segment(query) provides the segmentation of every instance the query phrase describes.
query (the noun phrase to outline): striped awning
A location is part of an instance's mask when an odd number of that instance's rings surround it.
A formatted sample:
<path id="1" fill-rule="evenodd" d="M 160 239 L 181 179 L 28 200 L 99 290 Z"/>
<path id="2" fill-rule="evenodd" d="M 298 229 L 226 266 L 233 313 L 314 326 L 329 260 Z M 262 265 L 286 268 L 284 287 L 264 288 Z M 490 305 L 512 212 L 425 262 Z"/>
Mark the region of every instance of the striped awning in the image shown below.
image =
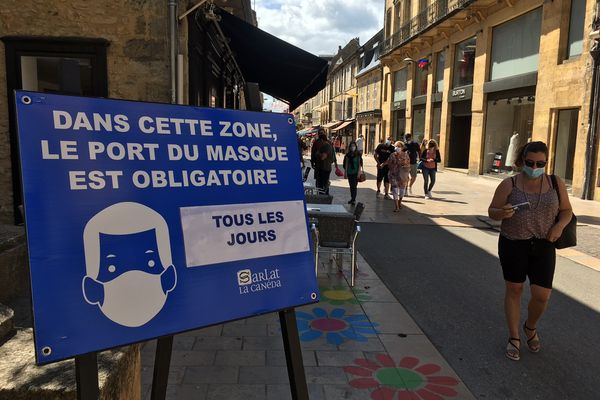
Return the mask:
<path id="1" fill-rule="evenodd" d="M 333 121 L 335 122 L 331 122 L 327 124 L 322 125 L 323 128 L 331 128 L 335 126 L 340 124 L 343 121 Z"/>

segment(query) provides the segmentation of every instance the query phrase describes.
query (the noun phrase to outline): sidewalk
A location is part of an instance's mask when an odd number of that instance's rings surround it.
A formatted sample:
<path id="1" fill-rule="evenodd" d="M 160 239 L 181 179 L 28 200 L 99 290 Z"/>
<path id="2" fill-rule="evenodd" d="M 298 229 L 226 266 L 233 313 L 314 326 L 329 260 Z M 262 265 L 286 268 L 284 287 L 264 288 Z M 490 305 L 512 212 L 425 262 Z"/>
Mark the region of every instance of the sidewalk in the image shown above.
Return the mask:
<path id="1" fill-rule="evenodd" d="M 422 399 L 475 399 L 431 343 L 365 261 L 359 255 L 357 284 L 352 291 L 349 286 L 349 259 L 344 260 L 344 276 L 327 259 L 320 263 L 318 279 L 321 293 L 321 303 L 298 308 L 296 312 L 306 374 L 311 400 L 370 399 L 412 399 L 411 394 L 420 394 Z M 175 337 L 168 391 L 168 399 L 204 399 L 243 400 L 257 399 L 282 400 L 291 399 L 278 317 L 276 313 L 266 315 L 190 332 Z M 142 350 L 142 399 L 149 399 L 155 346 L 152 340 Z"/>

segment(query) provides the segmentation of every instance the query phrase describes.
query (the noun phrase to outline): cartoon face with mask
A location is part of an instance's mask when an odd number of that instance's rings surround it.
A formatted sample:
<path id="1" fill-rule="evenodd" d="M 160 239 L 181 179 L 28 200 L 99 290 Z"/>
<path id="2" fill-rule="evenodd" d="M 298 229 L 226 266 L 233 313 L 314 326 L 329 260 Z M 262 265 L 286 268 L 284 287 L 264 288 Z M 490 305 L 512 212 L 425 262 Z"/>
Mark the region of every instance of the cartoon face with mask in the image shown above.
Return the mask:
<path id="1" fill-rule="evenodd" d="M 105 316 L 115 323 L 129 327 L 138 327 L 144 325 L 157 315 L 163 307 L 169 294 L 176 286 L 177 276 L 172 261 L 168 227 L 163 217 L 153 210 L 139 203 L 123 202 L 110 206 L 96 214 L 87 224 L 84 230 L 84 244 L 87 273 L 82 282 L 83 297 L 89 304 L 97 305 Z"/>

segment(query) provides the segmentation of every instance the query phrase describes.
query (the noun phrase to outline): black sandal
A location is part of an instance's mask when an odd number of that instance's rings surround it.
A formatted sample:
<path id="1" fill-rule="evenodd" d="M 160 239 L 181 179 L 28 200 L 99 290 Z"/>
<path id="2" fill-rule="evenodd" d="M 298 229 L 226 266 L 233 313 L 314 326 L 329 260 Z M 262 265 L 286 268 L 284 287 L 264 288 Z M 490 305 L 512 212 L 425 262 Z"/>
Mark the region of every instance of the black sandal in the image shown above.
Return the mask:
<path id="1" fill-rule="evenodd" d="M 536 331 L 536 328 L 531 328 L 527 327 L 526 322 L 524 322 L 523 329 L 526 335 L 528 348 L 529 348 L 530 352 L 534 353 L 538 353 L 540 351 L 541 347 L 540 340 L 539 336 Z M 529 337 L 528 332 L 533 332 L 533 336 Z"/>
<path id="2" fill-rule="evenodd" d="M 514 338 L 510 337 L 508 340 L 507 348 L 505 353 L 506 357 L 514 361 L 518 361 L 520 360 L 520 339 L 518 338 Z M 519 347 L 518 347 L 512 342 L 514 341 L 515 341 L 519 342 Z"/>

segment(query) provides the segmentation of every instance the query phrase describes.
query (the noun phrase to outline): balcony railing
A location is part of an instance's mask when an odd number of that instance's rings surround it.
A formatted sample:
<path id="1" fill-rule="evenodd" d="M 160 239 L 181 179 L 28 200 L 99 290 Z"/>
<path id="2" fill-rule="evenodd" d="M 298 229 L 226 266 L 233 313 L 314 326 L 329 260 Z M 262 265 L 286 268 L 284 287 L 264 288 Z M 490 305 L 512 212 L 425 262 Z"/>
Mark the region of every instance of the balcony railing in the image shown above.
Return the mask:
<path id="1" fill-rule="evenodd" d="M 433 25 L 437 23 L 453 13 L 468 6 L 477 0 L 437 0 L 432 3 L 425 9 L 405 23 L 401 25 L 399 30 L 389 37 L 384 40 L 384 53 L 387 53 L 394 49 L 403 45 Z"/>

